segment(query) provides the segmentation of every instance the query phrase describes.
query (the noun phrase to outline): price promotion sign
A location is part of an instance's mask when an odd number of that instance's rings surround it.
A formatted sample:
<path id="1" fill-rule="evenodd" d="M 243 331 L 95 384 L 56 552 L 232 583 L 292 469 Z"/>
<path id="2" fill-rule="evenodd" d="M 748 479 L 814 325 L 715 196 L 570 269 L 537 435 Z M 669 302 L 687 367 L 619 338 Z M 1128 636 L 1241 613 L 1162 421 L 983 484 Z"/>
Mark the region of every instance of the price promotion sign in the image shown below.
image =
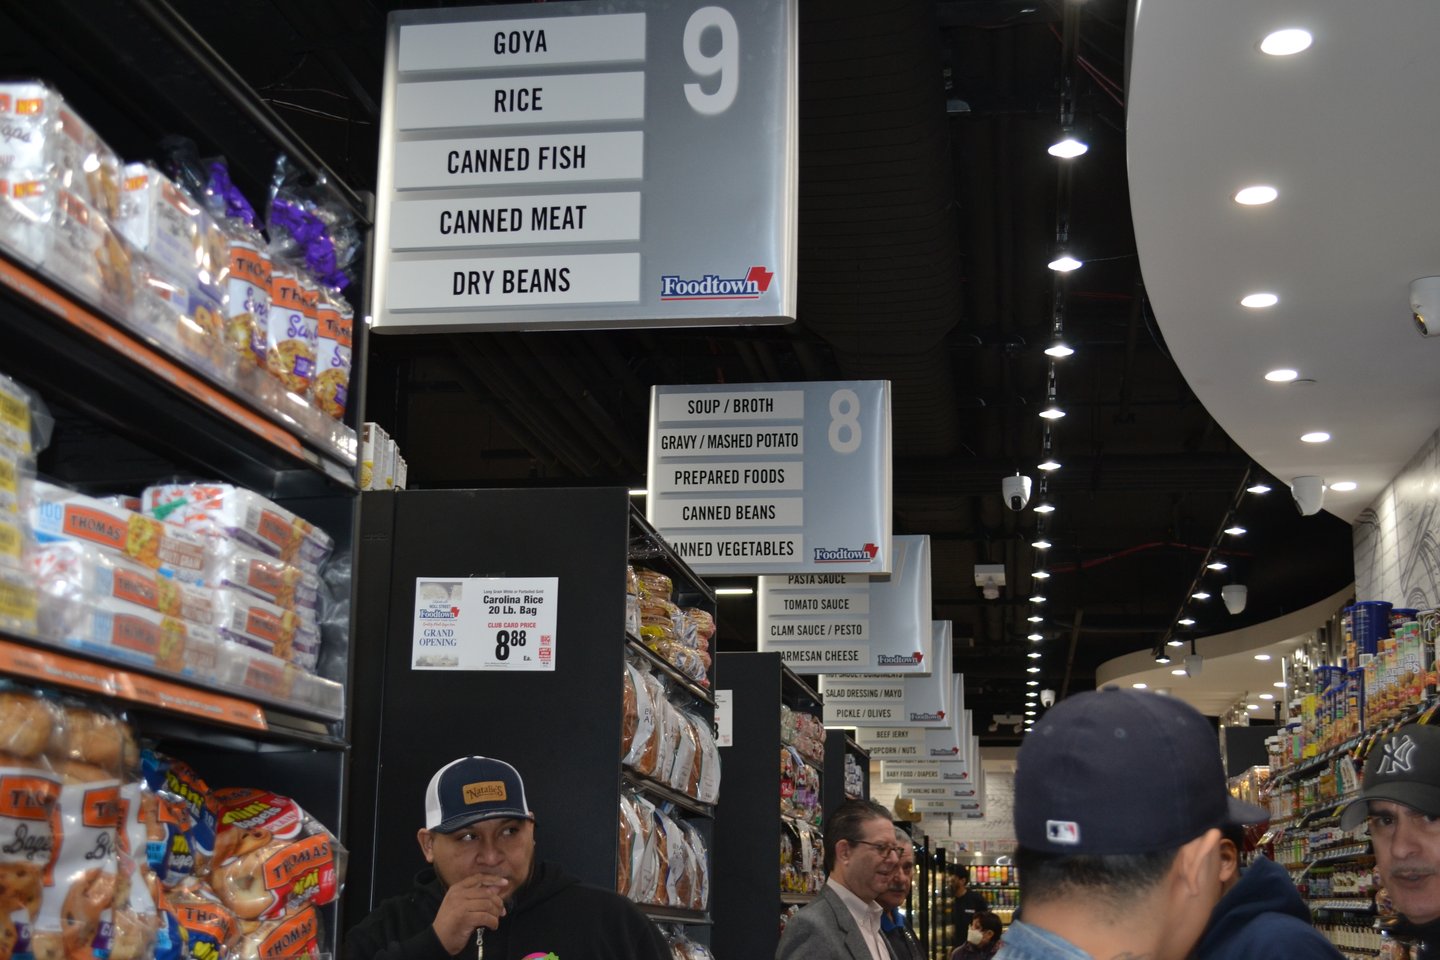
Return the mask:
<path id="1" fill-rule="evenodd" d="M 471 330 L 787 323 L 795 318 L 797 190 L 797 0 L 610 0 L 393 11 L 388 24 L 375 236 L 374 327 L 379 332 L 456 332 Z"/>
<path id="2" fill-rule="evenodd" d="M 822 588 L 845 574 L 883 574 L 892 572 L 892 492 L 889 382 L 855 381 L 675 386 L 657 386 L 652 389 L 648 465 L 647 518 L 688 564 L 702 575 L 815 574 L 810 584 Z"/>
<path id="3" fill-rule="evenodd" d="M 417 578 L 412 640 L 412 670 L 551 671 L 555 669 L 558 578 Z"/>

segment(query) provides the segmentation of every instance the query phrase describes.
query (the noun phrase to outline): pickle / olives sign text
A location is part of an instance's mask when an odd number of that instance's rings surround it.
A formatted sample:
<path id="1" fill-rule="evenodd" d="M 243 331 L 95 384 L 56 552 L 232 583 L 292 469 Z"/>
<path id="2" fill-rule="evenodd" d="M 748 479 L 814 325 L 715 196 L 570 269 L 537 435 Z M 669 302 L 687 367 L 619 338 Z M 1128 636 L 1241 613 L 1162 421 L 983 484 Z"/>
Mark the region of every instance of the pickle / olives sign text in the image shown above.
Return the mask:
<path id="1" fill-rule="evenodd" d="M 393 12 L 388 28 L 375 236 L 374 327 L 383 332 L 784 323 L 794 320 L 797 201 L 797 0 L 613 0 L 603 5 L 575 2 Z"/>

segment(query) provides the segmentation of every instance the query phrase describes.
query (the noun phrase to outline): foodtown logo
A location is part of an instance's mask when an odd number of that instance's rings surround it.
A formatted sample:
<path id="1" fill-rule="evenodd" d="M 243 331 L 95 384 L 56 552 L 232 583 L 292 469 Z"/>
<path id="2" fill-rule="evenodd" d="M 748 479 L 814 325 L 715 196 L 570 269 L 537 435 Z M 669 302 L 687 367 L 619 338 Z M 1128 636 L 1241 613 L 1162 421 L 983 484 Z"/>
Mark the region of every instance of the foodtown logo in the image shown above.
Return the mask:
<path id="1" fill-rule="evenodd" d="M 877 660 L 877 666 L 917 666 L 921 664 L 924 656 L 922 652 L 918 652 L 908 655 L 878 655 Z"/>
<path id="2" fill-rule="evenodd" d="M 814 561 L 818 563 L 836 563 L 873 562 L 878 554 L 878 545 L 871 543 L 867 543 L 861 548 L 840 547 L 836 548 L 826 548 L 818 547 L 814 549 Z"/>
<path id="3" fill-rule="evenodd" d="M 452 606 L 447 609 L 425 609 L 421 611 L 420 616 L 422 620 L 438 619 L 445 620 L 452 620 L 457 619 L 460 611 L 457 606 Z"/>
<path id="4" fill-rule="evenodd" d="M 661 275 L 661 301 L 686 301 L 759 299 L 767 290 L 775 274 L 762 265 L 750 267 L 744 278 L 723 278 L 716 274 L 707 274 L 698 279 L 688 279 L 675 275 Z"/>

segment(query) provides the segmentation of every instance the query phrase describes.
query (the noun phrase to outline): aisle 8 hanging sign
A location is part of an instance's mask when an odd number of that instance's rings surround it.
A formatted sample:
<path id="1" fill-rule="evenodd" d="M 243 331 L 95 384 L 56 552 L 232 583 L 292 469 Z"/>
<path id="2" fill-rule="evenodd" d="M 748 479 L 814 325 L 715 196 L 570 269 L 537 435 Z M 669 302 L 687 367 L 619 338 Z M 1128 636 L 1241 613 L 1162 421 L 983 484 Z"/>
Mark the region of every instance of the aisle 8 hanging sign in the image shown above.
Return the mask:
<path id="1" fill-rule="evenodd" d="M 858 381 L 676 386 L 657 386 L 652 389 L 648 465 L 647 517 L 686 562 L 702 575 L 817 574 L 812 583 L 822 586 L 843 573 L 882 574 L 892 570 L 891 543 L 892 494 L 889 381 Z"/>
<path id="2" fill-rule="evenodd" d="M 558 578 L 417 578 L 412 640 L 412 670 L 554 671 L 556 650 L 556 612 L 558 608 Z"/>
<path id="3" fill-rule="evenodd" d="M 797 0 L 611 0 L 392 12 L 388 26 L 377 203 L 374 294 L 376 330 L 405 332 L 782 323 L 794 321 L 797 201 Z"/>

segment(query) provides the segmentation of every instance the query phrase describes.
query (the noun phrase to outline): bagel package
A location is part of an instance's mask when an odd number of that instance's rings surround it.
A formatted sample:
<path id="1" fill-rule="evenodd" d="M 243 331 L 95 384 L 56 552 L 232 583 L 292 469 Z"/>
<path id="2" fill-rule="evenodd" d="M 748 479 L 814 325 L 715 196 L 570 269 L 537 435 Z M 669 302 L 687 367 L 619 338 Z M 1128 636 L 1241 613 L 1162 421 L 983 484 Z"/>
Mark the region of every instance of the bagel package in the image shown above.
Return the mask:
<path id="1" fill-rule="evenodd" d="M 241 960 L 291 960 L 295 958 L 320 958 L 319 915 L 313 906 L 307 905 L 279 919 L 264 921 L 241 921 L 242 936 L 234 954 Z"/>
<path id="2" fill-rule="evenodd" d="M 0 959 L 30 952 L 34 924 L 39 912 L 46 870 L 51 858 L 54 842 L 54 818 L 61 787 L 59 776 L 51 771 L 41 755 L 59 718 L 58 711 L 45 699 L 17 687 L 0 691 L 0 748 L 6 751 L 0 758 Z"/>
<path id="3" fill-rule="evenodd" d="M 242 920 L 275 920 L 308 904 L 318 906 L 335 901 L 343 882 L 344 852 L 333 835 L 292 800 L 266 791 L 247 788 L 224 788 L 211 795 L 220 820 L 209 883 L 221 902 Z"/>
<path id="4" fill-rule="evenodd" d="M 117 831 L 117 880 L 109 960 L 149 960 L 155 949 L 159 923 L 158 908 L 152 894 L 156 881 L 148 861 L 148 828 L 144 820 L 143 781 L 132 780 L 121 784 L 119 791 L 119 821 Z"/>
<path id="5" fill-rule="evenodd" d="M 203 884 L 193 878 L 162 893 L 159 902 L 163 924 L 155 954 L 155 960 L 214 960 L 228 957 L 239 941 L 240 929 L 238 919 L 206 889 Z"/>
<path id="6" fill-rule="evenodd" d="M 165 869 L 172 870 L 176 880 L 192 875 L 203 876 L 215 848 L 218 819 L 207 782 L 188 764 L 147 748 L 142 752 L 141 763 L 142 775 L 147 786 L 156 796 L 156 812 L 166 826 L 164 834 L 169 843 L 170 854 L 152 847 L 159 828 L 150 826 L 151 846 L 150 856 L 152 866 L 165 882 Z M 181 826 L 179 813 L 171 813 L 166 801 L 179 803 L 188 822 Z M 164 870 L 157 862 L 157 858 L 169 856 Z"/>

